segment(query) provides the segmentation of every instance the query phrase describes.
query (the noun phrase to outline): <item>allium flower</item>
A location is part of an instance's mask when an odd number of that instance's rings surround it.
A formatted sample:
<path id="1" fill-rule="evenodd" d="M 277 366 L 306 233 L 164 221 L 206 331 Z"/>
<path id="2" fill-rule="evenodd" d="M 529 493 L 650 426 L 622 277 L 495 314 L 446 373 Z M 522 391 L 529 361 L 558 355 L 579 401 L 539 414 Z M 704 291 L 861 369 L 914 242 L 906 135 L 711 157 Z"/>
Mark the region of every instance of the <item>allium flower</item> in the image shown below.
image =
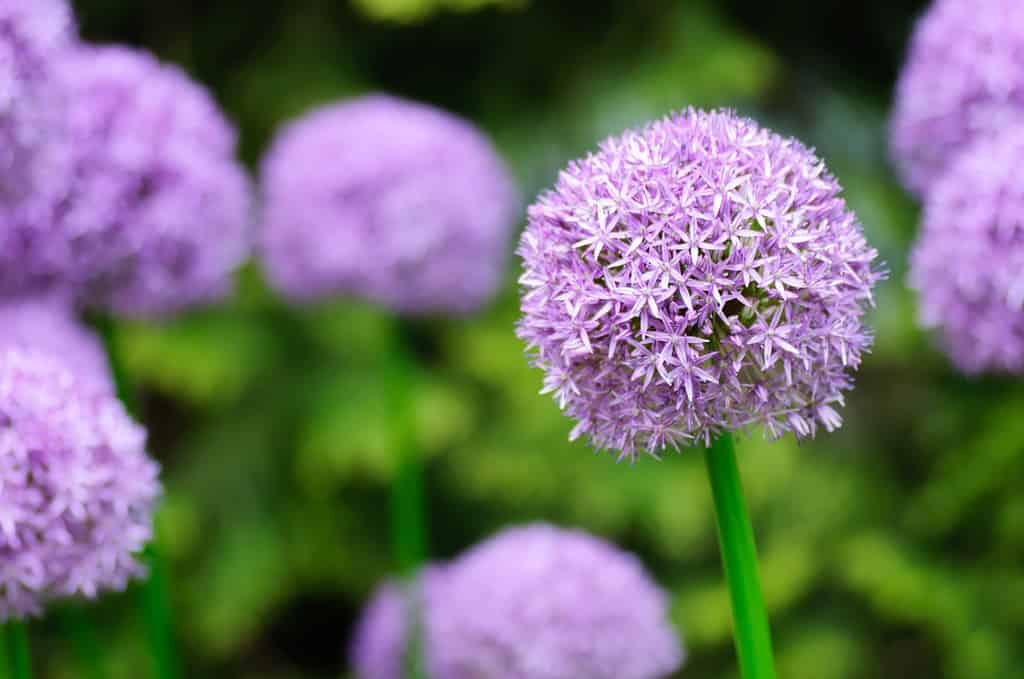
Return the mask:
<path id="1" fill-rule="evenodd" d="M 52 599 L 75 596 L 93 597 L 105 590 L 125 588 L 128 579 L 141 572 L 135 556 L 151 536 L 151 511 L 159 491 L 156 464 L 144 454 L 145 432 L 127 417 L 119 401 L 107 392 L 91 389 L 58 361 L 40 352 L 0 348 L 0 620 L 39 613 Z"/>
<path id="2" fill-rule="evenodd" d="M 636 558 L 584 533 L 538 524 L 508 530 L 469 551 L 446 569 L 441 583 L 424 591 L 426 657 L 432 678 L 440 679 L 656 679 L 674 673 L 684 658 L 679 638 L 667 618 L 667 601 Z"/>
<path id="3" fill-rule="evenodd" d="M 67 173 L 64 164 L 66 153 L 61 127 L 64 105 L 59 88 L 54 81 L 54 63 L 70 47 L 74 34 L 72 14 L 66 0 L 0 0 L 0 208 L 0 221 L 11 221 L 10 208 L 38 190 L 51 187 Z"/>
<path id="4" fill-rule="evenodd" d="M 571 437 L 587 434 L 598 447 L 618 449 L 631 458 L 640 450 L 652 451 L 760 424 L 774 437 L 791 430 L 799 437 L 812 436 L 819 424 L 831 431 L 842 423 L 836 410 L 871 339 L 861 320 L 880 274 L 871 267 L 877 253 L 867 245 L 858 222 L 839 195 L 841 187 L 810 150 L 729 112 L 707 113 L 691 109 L 605 141 L 597 153 L 570 164 L 553 189 L 533 204 L 519 250 L 524 261 L 521 335 L 536 352 L 534 363 L 545 371 L 545 388 L 578 423 Z"/>
<path id="5" fill-rule="evenodd" d="M 1024 115 L 1024 4 L 1017 0 L 937 0 L 917 24 L 911 40 L 906 63 L 898 82 L 891 125 L 891 142 L 894 158 L 909 189 L 923 196 L 948 167 L 957 153 L 978 136 L 999 130 L 1009 121 Z"/>
<path id="6" fill-rule="evenodd" d="M 508 171 L 487 140 L 470 123 L 428 106 L 382 95 L 372 95 L 322 108 L 283 128 L 263 163 L 262 179 L 265 202 L 263 220 L 262 249 L 271 282 L 288 297 L 302 302 L 339 294 L 363 297 L 410 314 L 474 311 L 497 290 L 515 216 L 516 196 Z"/>
<path id="7" fill-rule="evenodd" d="M 37 350 L 59 359 L 75 373 L 77 379 L 87 381 L 92 388 L 104 389 L 113 394 L 113 380 L 105 351 L 98 337 L 76 320 L 69 305 L 62 300 L 55 298 L 35 298 L 0 303 L 0 351 L 6 349 Z"/>
<path id="8" fill-rule="evenodd" d="M 920 294 L 921 316 L 925 325 L 941 328 L 943 343 L 957 366 L 970 375 L 986 371 L 1024 373 L 1024 187 L 1019 174 L 1024 158 L 1024 120 L 999 135 L 979 140 L 954 161 L 945 175 L 934 185 L 925 203 L 922 229 L 911 255 L 910 283 Z"/>
<path id="9" fill-rule="evenodd" d="M 161 64 L 147 53 L 120 47 L 81 47 L 61 62 L 61 79 L 70 99 L 69 121 L 75 178 L 69 193 L 60 200 L 60 217 L 24 238 L 23 247 L 0 255 L 0 273 L 30 272 L 34 282 L 65 284 L 69 289 L 84 291 L 83 302 L 131 314 L 161 314 L 217 298 L 230 288 L 232 272 L 247 254 L 250 237 L 251 188 L 242 167 L 234 160 L 235 134 L 207 92 L 176 67 Z"/>

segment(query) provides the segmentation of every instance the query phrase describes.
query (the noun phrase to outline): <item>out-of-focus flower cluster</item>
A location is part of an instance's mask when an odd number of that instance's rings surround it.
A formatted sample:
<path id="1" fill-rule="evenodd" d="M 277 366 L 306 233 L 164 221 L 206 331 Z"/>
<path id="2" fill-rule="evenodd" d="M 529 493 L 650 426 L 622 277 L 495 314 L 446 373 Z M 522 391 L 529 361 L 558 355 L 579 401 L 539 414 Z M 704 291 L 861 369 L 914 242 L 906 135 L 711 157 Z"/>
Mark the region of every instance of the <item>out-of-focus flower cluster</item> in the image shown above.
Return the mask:
<path id="1" fill-rule="evenodd" d="M 44 240 L 45 266 L 51 266 L 91 303 L 138 315 L 166 313 L 221 297 L 230 287 L 232 273 L 247 256 L 251 232 L 251 190 L 244 170 L 234 158 L 235 132 L 204 88 L 191 81 L 178 67 L 162 64 L 146 52 L 120 47 L 80 47 L 63 62 L 61 72 L 72 104 L 69 122 L 75 173 L 61 217 Z"/>
<path id="2" fill-rule="evenodd" d="M 0 0 L 0 215 L 0 219 L 14 219 L 10 212 L 16 205 L 23 211 L 25 199 L 34 197 L 34 191 L 46 188 L 66 172 L 66 149 L 62 144 L 62 116 L 66 109 L 63 95 L 55 82 L 54 67 L 62 52 L 71 46 L 74 33 L 72 13 L 64 0 Z"/>
<path id="3" fill-rule="evenodd" d="M 819 425 L 831 430 L 842 422 L 836 410 L 871 339 L 861 319 L 880 273 L 872 266 L 877 254 L 865 241 L 860 225 L 840 196 L 840 186 L 811 151 L 729 112 L 703 112 L 690 109 L 605 141 L 598 152 L 568 165 L 555 186 L 530 208 L 528 225 L 518 249 L 524 261 L 521 336 L 536 353 L 536 364 L 545 371 L 544 387 L 578 423 L 572 437 L 587 434 L 598 447 L 619 449 L 625 457 L 712 437 L 721 432 L 760 424 L 774 437 L 791 430 L 798 436 L 812 436 Z"/>
<path id="4" fill-rule="evenodd" d="M 71 16 L 66 3 L 49 0 L 31 3 L 7 0 L 0 4 L 0 64 L 4 101 L 0 101 L 0 141 L 4 141 L 0 165 L 0 297 L 58 291 L 73 297 L 77 304 L 142 315 L 162 314 L 218 298 L 229 289 L 233 271 L 248 254 L 251 238 L 251 188 L 244 170 L 235 159 L 235 133 L 207 92 L 176 67 L 161 64 L 148 53 L 127 48 L 85 46 L 72 39 Z"/>
<path id="5" fill-rule="evenodd" d="M 383 95 L 371 95 L 320 109 L 283 128 L 262 165 L 264 204 L 261 251 L 272 283 L 288 297 L 302 302 L 335 295 L 355 296 L 381 303 L 407 314 L 462 313 L 474 311 L 492 296 L 500 282 L 515 215 L 517 194 L 507 169 L 485 137 L 469 123 L 432 107 Z"/>
<path id="6" fill-rule="evenodd" d="M 927 325 L 941 328 L 943 341 L 957 367 L 970 374 L 986 371 L 1024 372 L 1024 183 L 1020 179 L 1020 169 L 1024 163 L 1024 126 L 1019 124 L 997 136 L 979 140 L 971 150 L 959 156 L 932 189 L 925 207 L 921 233 L 912 254 L 910 281 L 920 294 L 922 319 Z"/>
<path id="7" fill-rule="evenodd" d="M 1024 116 L 1024 4 L 1016 0 L 937 0 L 916 26 L 897 86 L 891 125 L 891 141 L 894 158 L 906 185 L 923 198 L 962 151 L 976 138 L 998 133 L 1009 123 Z"/>
<path id="8" fill-rule="evenodd" d="M 145 432 L 128 417 L 119 401 L 108 390 L 96 389 L 86 380 L 80 379 L 61 362 L 40 351 L 0 348 L 0 619 L 40 613 L 46 604 L 56 598 L 79 595 L 91 598 L 106 589 L 123 589 L 128 579 L 141 572 L 136 557 L 150 538 L 152 509 L 159 492 L 157 465 L 145 455 Z"/>
<path id="9" fill-rule="evenodd" d="M 940 329 L 942 343 L 959 369 L 967 373 L 1024 371 L 1024 237 L 1022 231 L 1024 188 L 1017 167 L 1024 154 L 1024 4 L 1011 0 L 938 0 L 918 22 L 896 92 L 891 133 L 892 153 L 908 187 L 922 197 L 924 204 L 923 224 L 910 261 L 910 283 L 920 294 L 922 323 Z"/>
<path id="10" fill-rule="evenodd" d="M 427 568 L 408 594 L 391 583 L 382 587 L 368 606 L 353 644 L 353 664 L 362 679 L 397 679 L 410 629 L 418 630 L 421 656 L 430 676 L 439 679 L 468 679 L 479 676 L 494 679 L 657 679 L 673 673 L 684 660 L 679 637 L 667 619 L 667 601 L 636 558 L 590 535 L 540 524 L 506 530 L 445 566 Z M 408 623 L 409 601 L 415 602 L 420 625 Z"/>

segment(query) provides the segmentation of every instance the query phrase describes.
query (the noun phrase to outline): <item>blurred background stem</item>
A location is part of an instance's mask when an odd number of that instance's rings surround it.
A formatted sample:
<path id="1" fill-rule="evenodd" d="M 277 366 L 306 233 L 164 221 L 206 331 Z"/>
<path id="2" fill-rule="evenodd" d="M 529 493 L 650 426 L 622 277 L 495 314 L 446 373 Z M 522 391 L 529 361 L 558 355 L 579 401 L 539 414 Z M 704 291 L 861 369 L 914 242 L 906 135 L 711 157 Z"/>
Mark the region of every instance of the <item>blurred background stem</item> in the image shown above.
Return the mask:
<path id="1" fill-rule="evenodd" d="M 83 679 L 105 679 L 106 675 L 104 668 L 102 650 L 86 610 L 81 605 L 73 604 L 62 607 L 57 613 L 58 618 L 64 632 L 72 644 L 77 664 L 77 669 Z"/>
<path id="2" fill-rule="evenodd" d="M 759 578 L 756 548 L 744 497 L 731 434 L 725 433 L 717 438 L 704 454 L 712 489 L 720 547 L 725 574 L 730 592 L 734 624 L 734 639 L 742 677 L 746 679 L 775 679 L 775 673 L 769 626 Z"/>
<path id="3" fill-rule="evenodd" d="M 29 679 L 32 675 L 29 642 L 25 623 L 17 619 L 12 619 L 7 624 L 7 648 L 9 660 L 10 673 L 11 679 Z"/>
<path id="4" fill-rule="evenodd" d="M 407 624 L 407 641 L 403 663 L 403 673 L 406 679 L 420 679 L 425 676 L 421 660 L 422 627 L 416 578 L 419 570 L 427 559 L 427 525 L 422 461 L 417 445 L 413 391 L 418 368 L 408 328 L 400 322 L 387 363 L 395 450 L 397 462 L 391 500 L 391 515 L 394 557 L 406 594 L 408 615 Z"/>
<path id="5" fill-rule="evenodd" d="M 142 583 L 139 597 L 156 679 L 177 679 L 180 675 L 175 648 L 173 624 L 171 612 L 169 588 L 166 572 L 158 546 L 158 515 L 154 520 L 154 538 L 143 554 L 143 560 L 149 570 L 149 577 Z M 127 379 L 114 335 L 114 323 L 112 318 L 103 314 L 95 314 L 90 319 L 91 324 L 102 339 L 114 378 L 117 394 L 128 413 L 134 417 L 138 417 L 138 404 L 134 392 Z"/>

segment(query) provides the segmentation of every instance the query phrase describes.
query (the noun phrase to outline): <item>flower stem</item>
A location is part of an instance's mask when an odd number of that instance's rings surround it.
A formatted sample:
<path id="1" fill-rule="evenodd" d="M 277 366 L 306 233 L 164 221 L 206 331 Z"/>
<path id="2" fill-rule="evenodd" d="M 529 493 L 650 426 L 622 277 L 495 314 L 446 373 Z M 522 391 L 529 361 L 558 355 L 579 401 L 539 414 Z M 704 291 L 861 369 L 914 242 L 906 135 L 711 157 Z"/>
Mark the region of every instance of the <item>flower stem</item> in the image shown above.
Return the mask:
<path id="1" fill-rule="evenodd" d="M 87 614 L 80 605 L 68 605 L 58 610 L 58 616 L 66 634 L 70 638 L 78 664 L 78 669 L 84 679 L 105 679 L 106 675 L 103 664 L 103 654 L 95 632 Z"/>
<path id="2" fill-rule="evenodd" d="M 7 622 L 8 647 L 10 663 L 10 675 L 12 679 L 31 679 L 32 676 L 29 643 L 25 625 L 21 620 L 13 619 Z"/>
<path id="3" fill-rule="evenodd" d="M 721 554 L 731 597 L 734 625 L 734 639 L 743 679 L 775 679 L 775 674 L 768 619 L 759 580 L 756 550 L 753 533 L 747 512 L 731 434 L 725 433 L 718 437 L 706 451 L 705 460 L 712 488 Z"/>
<path id="4" fill-rule="evenodd" d="M 153 663 L 154 676 L 158 679 L 177 679 L 180 675 L 175 647 L 168 581 L 164 565 L 157 544 L 157 534 L 146 549 L 143 556 L 150 575 L 141 587 L 139 599 Z M 130 385 L 115 341 L 113 319 L 106 315 L 97 314 L 91 317 L 91 323 L 103 341 L 114 378 L 117 394 L 129 415 L 138 416 L 138 406 L 134 391 Z"/>
<path id="5" fill-rule="evenodd" d="M 391 499 L 391 516 L 394 556 L 398 572 L 405 582 L 408 615 L 405 653 L 403 657 L 403 676 L 407 679 L 422 679 L 425 675 L 422 665 L 422 629 L 419 600 L 416 590 L 415 579 L 417 572 L 426 560 L 428 551 L 423 470 L 417 446 L 412 389 L 416 368 L 416 363 L 404 327 L 399 327 L 397 341 L 389 360 L 390 375 L 387 384 L 390 394 L 394 442 L 397 464 Z"/>

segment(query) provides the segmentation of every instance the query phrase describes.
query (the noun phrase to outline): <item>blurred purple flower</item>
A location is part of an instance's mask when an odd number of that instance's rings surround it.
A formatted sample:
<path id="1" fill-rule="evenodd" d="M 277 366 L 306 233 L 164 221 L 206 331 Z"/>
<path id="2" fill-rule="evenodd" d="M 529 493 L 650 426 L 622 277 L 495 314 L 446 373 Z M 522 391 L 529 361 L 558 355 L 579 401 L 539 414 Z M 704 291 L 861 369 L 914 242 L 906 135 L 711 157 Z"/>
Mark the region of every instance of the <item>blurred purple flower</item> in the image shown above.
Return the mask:
<path id="1" fill-rule="evenodd" d="M 484 136 L 468 122 L 429 106 L 383 95 L 371 95 L 319 109 L 284 127 L 263 162 L 262 179 L 264 198 L 262 252 L 271 282 L 286 296 L 303 302 L 340 294 L 366 298 L 408 314 L 459 313 L 475 311 L 493 295 L 500 281 L 516 212 L 516 191 L 506 167 Z"/>
<path id="2" fill-rule="evenodd" d="M 1024 120 L 995 136 L 983 138 L 961 153 L 931 190 L 924 205 L 923 225 L 911 256 L 910 282 L 919 294 L 923 324 L 941 329 L 942 342 L 957 366 L 966 373 L 997 372 L 1024 373 L 1024 186 L 1019 177 L 1024 158 Z"/>
<path id="3" fill-rule="evenodd" d="M 905 66 L 898 81 L 891 124 L 892 153 L 907 187 L 922 197 L 944 172 L 958 153 L 976 137 L 1000 130 L 1006 123 L 1024 115 L 1024 4 L 1018 0 L 937 0 L 918 22 L 912 36 Z"/>
<path id="4" fill-rule="evenodd" d="M 90 387 L 105 390 L 112 394 L 114 390 L 113 379 L 105 351 L 99 338 L 75 319 L 70 303 L 56 297 L 23 299 L 0 303 L 0 349 L 38 350 L 59 359 L 75 373 L 77 379 L 86 381 Z"/>
<path id="5" fill-rule="evenodd" d="M 66 177 L 66 147 L 61 130 L 64 102 L 54 77 L 54 64 L 72 44 L 75 32 L 71 10 L 65 0 L 0 0 L 0 220 L 11 221 L 10 209 L 39 190 L 53 187 L 58 180 Z"/>
<path id="6" fill-rule="evenodd" d="M 135 557 L 150 538 L 153 506 L 159 492 L 157 465 L 145 455 L 145 432 L 126 415 L 119 401 L 108 392 L 92 389 L 57 360 L 41 352 L 0 348 L 0 620 L 40 613 L 51 600 L 79 596 L 91 598 L 103 591 L 124 589 L 128 580 L 142 571 Z"/>
<path id="7" fill-rule="evenodd" d="M 871 339 L 861 319 L 880 274 L 872 265 L 878 253 L 867 245 L 858 222 L 839 195 L 841 188 L 811 151 L 731 113 L 689 110 L 605 141 L 598 152 L 568 165 L 555 186 L 532 206 L 519 250 L 524 262 L 522 312 L 518 333 L 535 352 L 535 364 L 545 371 L 544 387 L 577 422 L 572 439 L 586 433 L 599 448 L 617 449 L 632 460 L 641 449 L 651 452 L 759 424 L 773 437 L 792 430 L 798 437 L 812 436 L 819 424 L 831 431 L 842 423 L 836 410 Z"/>
<path id="8" fill-rule="evenodd" d="M 80 47 L 61 62 L 60 75 L 70 103 L 68 122 L 73 158 L 74 182 L 59 203 L 57 216 L 50 222 L 36 221 L 36 232 L 23 235 L 20 246 L 0 255 L 0 273 L 6 274 L 7 290 L 30 284 L 57 284 L 81 294 L 81 302 L 131 314 L 163 314 L 218 298 L 230 288 L 232 272 L 247 255 L 251 236 L 251 188 L 242 166 L 234 159 L 235 133 L 207 92 L 176 67 L 161 64 L 148 53 L 119 47 Z"/>
<path id="9" fill-rule="evenodd" d="M 535 524 L 507 530 L 475 547 L 449 565 L 429 568 L 416 582 L 411 593 L 421 601 L 423 660 L 431 679 L 651 679 L 668 676 L 681 666 L 684 656 L 679 637 L 668 619 L 667 601 L 636 558 L 590 535 L 543 524 Z M 359 679 L 400 679 L 409 619 L 405 594 L 394 583 L 386 583 L 374 594 L 357 628 L 351 651 L 353 667 Z"/>
<path id="10" fill-rule="evenodd" d="M 684 659 L 678 635 L 669 621 L 666 599 L 635 557 L 585 533 L 536 524 L 505 531 L 467 552 L 445 570 L 441 583 L 424 591 L 425 633 L 428 666 L 434 679 L 579 679 L 658 679 L 676 671 Z"/>

